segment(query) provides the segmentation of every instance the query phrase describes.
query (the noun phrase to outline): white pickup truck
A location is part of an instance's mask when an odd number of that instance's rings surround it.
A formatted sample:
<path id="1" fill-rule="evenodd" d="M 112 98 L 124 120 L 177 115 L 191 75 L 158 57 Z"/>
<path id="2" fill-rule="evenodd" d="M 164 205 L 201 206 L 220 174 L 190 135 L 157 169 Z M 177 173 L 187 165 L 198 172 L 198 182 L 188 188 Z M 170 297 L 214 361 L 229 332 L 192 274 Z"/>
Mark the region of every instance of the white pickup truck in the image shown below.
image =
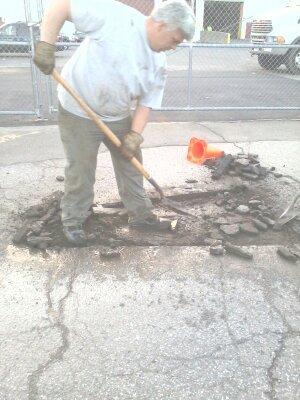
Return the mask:
<path id="1" fill-rule="evenodd" d="M 296 74 L 300 74 L 300 1 L 295 4 L 284 7 L 275 11 L 264 19 L 255 20 L 252 24 L 251 35 L 251 41 L 253 45 L 251 52 L 252 55 L 258 55 L 258 62 L 262 68 L 270 70 L 276 70 L 280 65 L 285 64 L 290 73 Z M 257 44 L 261 45 L 266 44 L 278 45 L 278 47 L 272 48 L 268 47 L 262 48 L 254 48 Z M 299 45 L 298 48 L 290 48 L 279 47 L 284 44 L 289 45 Z"/>

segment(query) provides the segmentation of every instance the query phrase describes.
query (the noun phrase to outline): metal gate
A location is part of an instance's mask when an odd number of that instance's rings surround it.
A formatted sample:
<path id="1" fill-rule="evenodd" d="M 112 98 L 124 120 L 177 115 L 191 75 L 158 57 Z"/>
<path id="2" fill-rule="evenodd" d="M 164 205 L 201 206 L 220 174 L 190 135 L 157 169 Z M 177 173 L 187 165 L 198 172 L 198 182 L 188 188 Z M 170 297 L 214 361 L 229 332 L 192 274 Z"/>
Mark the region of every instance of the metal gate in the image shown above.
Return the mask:
<path id="1" fill-rule="evenodd" d="M 299 75 L 291 76 L 283 66 L 276 70 L 272 68 L 262 68 L 258 63 L 257 56 L 251 57 L 250 52 L 254 45 L 244 40 L 237 40 L 226 43 L 205 43 L 202 39 L 207 38 L 209 32 L 203 31 L 201 40 L 190 44 L 181 44 L 176 50 L 167 53 L 168 67 L 168 77 L 162 107 L 158 110 L 177 111 L 223 111 L 284 110 L 289 111 L 300 110 L 300 82 Z M 43 14 L 43 0 L 24 0 L 24 19 L 29 30 L 29 35 L 27 40 L 23 42 L 18 41 L 9 43 L 16 48 L 16 52 L 0 57 L 1 88 L 2 92 L 0 98 L 0 114 L 25 114 L 34 115 L 38 118 L 48 118 L 57 111 L 57 104 L 56 85 L 50 77 L 42 75 L 34 65 L 32 61 L 35 33 Z M 76 41 L 61 44 L 61 51 L 56 52 L 56 65 L 59 71 L 80 44 Z M 292 50 L 298 49 L 300 58 L 300 44 L 294 45 L 255 44 L 256 50 L 263 49 L 267 51 L 273 47 Z M 28 46 L 27 54 L 18 52 L 18 46 Z M 132 3 L 147 4 L 143 1 L 131 0 Z M 219 36 L 210 34 L 214 38 L 219 39 Z M 149 10 L 149 3 L 147 7 L 146 14 Z"/>
<path id="2" fill-rule="evenodd" d="M 42 0 L 24 0 L 23 17 L 21 22 L 17 22 L 5 24 L 2 28 L 2 34 L 0 38 L 1 60 L 0 58 L 1 91 L 0 114 L 5 115 L 34 115 L 39 118 L 42 116 L 42 92 L 41 77 L 32 60 L 33 56 L 34 40 L 34 33 L 43 14 Z"/>

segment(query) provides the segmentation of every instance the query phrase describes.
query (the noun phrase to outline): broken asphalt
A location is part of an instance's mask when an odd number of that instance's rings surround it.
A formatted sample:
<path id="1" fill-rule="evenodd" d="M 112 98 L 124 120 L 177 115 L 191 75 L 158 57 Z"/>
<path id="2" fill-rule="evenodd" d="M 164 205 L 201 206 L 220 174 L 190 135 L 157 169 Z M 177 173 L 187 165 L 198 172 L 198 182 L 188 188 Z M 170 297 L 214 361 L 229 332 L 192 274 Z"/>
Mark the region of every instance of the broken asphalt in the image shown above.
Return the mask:
<path id="1" fill-rule="evenodd" d="M 207 246 L 123 246 L 117 259 L 102 258 L 100 246 L 77 249 L 68 248 L 61 251 L 33 252 L 27 248 L 14 246 L 10 239 L 19 227 L 18 215 L 56 190 L 63 190 L 63 184 L 55 179 L 63 173 L 65 161 L 56 126 L 29 126 L 13 128 L 0 128 L 0 195 L 1 199 L 0 262 L 0 400 L 53 400 L 132 399 L 145 400 L 226 399 L 235 400 L 280 399 L 297 400 L 300 394 L 299 375 L 300 341 L 299 262 L 291 263 L 277 255 L 278 240 L 266 245 L 258 243 L 243 248 L 255 254 L 252 261 L 227 254 L 221 257 L 211 256 Z M 275 167 L 281 178 L 269 176 L 264 183 L 266 190 L 275 194 L 279 209 L 287 205 L 299 188 L 300 166 L 300 121 L 270 121 L 186 123 L 152 123 L 145 132 L 144 164 L 161 186 L 173 193 L 177 191 L 212 193 L 229 190 L 238 182 L 238 178 L 228 176 L 213 182 L 209 169 L 186 162 L 187 145 L 190 137 L 199 137 L 232 154 L 243 152 L 258 154 L 262 166 Z M 115 202 L 118 198 L 109 155 L 103 146 L 99 155 L 95 201 L 101 204 Z M 196 189 L 185 182 L 192 179 L 197 181 Z"/>

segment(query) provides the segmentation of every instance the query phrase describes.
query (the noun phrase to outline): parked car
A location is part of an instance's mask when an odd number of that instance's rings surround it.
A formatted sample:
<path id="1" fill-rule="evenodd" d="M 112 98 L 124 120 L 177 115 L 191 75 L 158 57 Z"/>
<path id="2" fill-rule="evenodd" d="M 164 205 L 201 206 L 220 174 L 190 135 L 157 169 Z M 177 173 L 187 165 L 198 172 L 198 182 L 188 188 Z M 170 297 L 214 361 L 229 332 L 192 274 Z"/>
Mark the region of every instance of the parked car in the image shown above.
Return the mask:
<path id="1" fill-rule="evenodd" d="M 253 48 L 250 54 L 258 56 L 258 62 L 261 67 L 268 70 L 275 70 L 284 63 L 291 74 L 300 74 L 300 3 L 288 6 L 283 7 L 264 19 L 256 20 L 252 22 L 251 37 Z M 283 48 L 279 46 L 274 48 L 254 48 L 258 44 L 265 44 L 280 45 L 284 44 L 299 45 L 299 48 Z"/>
<path id="2" fill-rule="evenodd" d="M 57 42 L 70 42 L 70 38 L 68 36 L 63 34 L 59 34 L 57 38 Z"/>
<path id="3" fill-rule="evenodd" d="M 77 31 L 76 30 L 72 37 L 72 41 L 76 43 L 80 43 L 84 40 L 85 36 L 85 34 L 81 32 Z"/>
<path id="4" fill-rule="evenodd" d="M 0 26 L 0 52 L 9 53 L 28 53 L 31 49 L 30 30 L 28 26 L 25 22 L 17 22 L 13 23 L 10 23 Z M 39 40 L 40 34 L 40 27 L 36 25 L 32 27 L 34 40 Z M 68 45 L 56 44 L 56 50 L 60 51 L 68 49 Z"/>

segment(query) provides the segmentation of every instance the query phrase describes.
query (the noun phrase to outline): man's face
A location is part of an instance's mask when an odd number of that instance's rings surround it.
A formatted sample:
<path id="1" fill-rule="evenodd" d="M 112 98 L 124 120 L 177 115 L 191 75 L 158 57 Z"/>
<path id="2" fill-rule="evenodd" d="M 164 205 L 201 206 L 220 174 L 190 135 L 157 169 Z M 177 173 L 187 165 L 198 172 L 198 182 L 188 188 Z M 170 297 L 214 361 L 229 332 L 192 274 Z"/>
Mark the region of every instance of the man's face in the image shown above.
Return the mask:
<path id="1" fill-rule="evenodd" d="M 175 50 L 178 44 L 179 44 L 185 39 L 182 33 L 179 29 L 173 30 L 169 30 L 165 23 L 160 22 L 156 24 L 156 29 L 152 33 L 150 40 L 150 45 L 152 49 L 157 52 L 165 51 L 170 50 Z"/>

